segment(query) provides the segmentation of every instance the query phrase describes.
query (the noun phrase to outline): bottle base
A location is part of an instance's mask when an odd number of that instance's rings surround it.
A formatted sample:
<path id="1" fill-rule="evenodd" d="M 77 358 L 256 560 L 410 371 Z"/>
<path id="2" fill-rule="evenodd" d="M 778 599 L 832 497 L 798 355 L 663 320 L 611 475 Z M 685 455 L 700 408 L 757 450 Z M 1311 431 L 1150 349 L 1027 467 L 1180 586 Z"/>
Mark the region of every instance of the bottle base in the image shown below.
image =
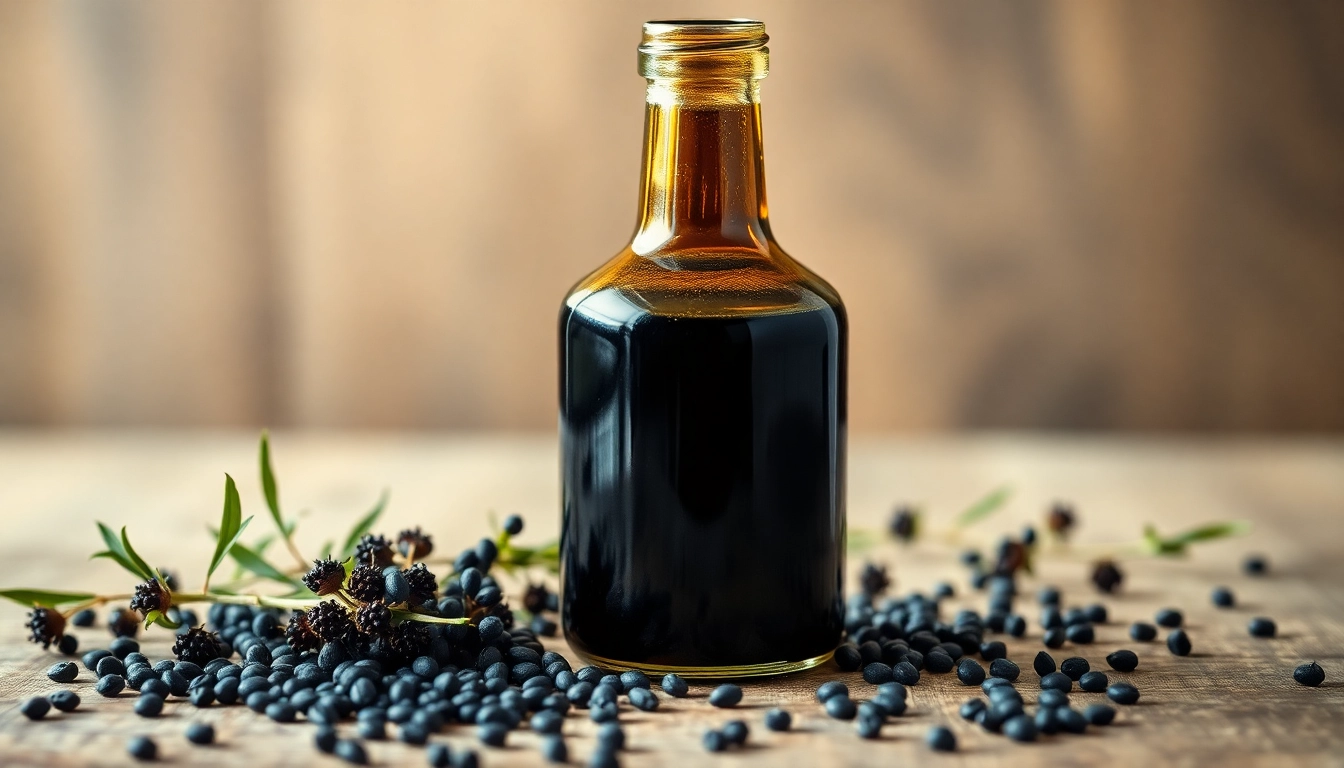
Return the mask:
<path id="1" fill-rule="evenodd" d="M 722 679 L 778 676 L 812 669 L 830 660 L 834 654 L 834 650 L 801 661 L 784 661 L 732 666 L 680 666 L 637 663 L 606 658 L 573 650 L 574 654 L 587 663 L 604 669 L 616 671 L 638 670 L 650 675 L 661 675 L 672 673 L 690 679 Z"/>

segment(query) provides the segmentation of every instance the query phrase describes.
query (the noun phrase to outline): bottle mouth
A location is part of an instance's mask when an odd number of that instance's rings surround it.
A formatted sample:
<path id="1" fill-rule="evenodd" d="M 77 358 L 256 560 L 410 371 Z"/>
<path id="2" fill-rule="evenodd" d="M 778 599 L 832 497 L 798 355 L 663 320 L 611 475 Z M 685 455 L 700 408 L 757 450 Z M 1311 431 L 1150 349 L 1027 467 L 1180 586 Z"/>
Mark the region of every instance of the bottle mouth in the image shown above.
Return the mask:
<path id="1" fill-rule="evenodd" d="M 768 70 L 768 36 L 763 22 L 749 19 L 679 19 L 647 21 L 643 26 L 643 35 L 638 50 L 639 73 L 649 79 L 703 78 L 708 77 L 759 79 L 765 77 Z"/>

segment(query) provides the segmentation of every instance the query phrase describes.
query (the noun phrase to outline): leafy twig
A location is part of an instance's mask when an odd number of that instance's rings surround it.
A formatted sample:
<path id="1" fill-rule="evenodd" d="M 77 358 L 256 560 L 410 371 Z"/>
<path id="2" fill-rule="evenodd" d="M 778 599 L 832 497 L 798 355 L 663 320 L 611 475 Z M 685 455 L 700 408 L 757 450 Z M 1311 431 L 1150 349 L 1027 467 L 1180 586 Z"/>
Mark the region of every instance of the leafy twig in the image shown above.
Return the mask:
<path id="1" fill-rule="evenodd" d="M 308 562 L 299 551 L 291 536 L 295 526 L 286 523 L 281 512 L 278 497 L 278 486 L 271 463 L 268 431 L 263 431 L 260 442 L 259 459 L 263 494 L 272 517 L 288 550 L 300 568 L 308 568 Z"/>

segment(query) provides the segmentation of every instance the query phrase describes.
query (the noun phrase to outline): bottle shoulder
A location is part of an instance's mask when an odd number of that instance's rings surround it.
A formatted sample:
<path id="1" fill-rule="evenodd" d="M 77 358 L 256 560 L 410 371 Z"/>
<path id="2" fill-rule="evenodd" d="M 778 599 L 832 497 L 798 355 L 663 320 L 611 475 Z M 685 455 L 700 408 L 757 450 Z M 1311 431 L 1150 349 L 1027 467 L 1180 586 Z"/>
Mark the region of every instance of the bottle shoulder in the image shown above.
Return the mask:
<path id="1" fill-rule="evenodd" d="M 561 312 L 581 311 L 612 312 L 623 306 L 625 313 L 702 317 L 791 313 L 829 308 L 844 322 L 844 306 L 835 288 L 772 243 L 767 251 L 737 246 L 704 246 L 641 256 L 628 247 L 574 285 L 567 295 Z"/>

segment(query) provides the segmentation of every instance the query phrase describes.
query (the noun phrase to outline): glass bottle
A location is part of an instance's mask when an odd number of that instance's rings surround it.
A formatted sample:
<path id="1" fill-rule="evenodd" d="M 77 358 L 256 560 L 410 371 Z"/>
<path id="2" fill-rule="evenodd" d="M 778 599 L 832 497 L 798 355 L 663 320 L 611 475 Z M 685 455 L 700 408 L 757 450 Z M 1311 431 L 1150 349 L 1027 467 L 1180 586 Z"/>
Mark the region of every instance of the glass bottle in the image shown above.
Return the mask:
<path id="1" fill-rule="evenodd" d="M 648 80 L 642 181 L 637 229 L 629 246 L 575 286 L 564 301 L 559 318 L 562 473 L 561 581 L 564 631 L 575 652 L 601 667 L 714 678 L 777 674 L 813 667 L 830 658 L 842 635 L 845 520 L 846 363 L 847 319 L 836 290 L 784 253 L 771 236 L 765 195 L 758 85 L 769 67 L 764 25 L 755 20 L 648 22 L 639 49 L 639 72 Z"/>

